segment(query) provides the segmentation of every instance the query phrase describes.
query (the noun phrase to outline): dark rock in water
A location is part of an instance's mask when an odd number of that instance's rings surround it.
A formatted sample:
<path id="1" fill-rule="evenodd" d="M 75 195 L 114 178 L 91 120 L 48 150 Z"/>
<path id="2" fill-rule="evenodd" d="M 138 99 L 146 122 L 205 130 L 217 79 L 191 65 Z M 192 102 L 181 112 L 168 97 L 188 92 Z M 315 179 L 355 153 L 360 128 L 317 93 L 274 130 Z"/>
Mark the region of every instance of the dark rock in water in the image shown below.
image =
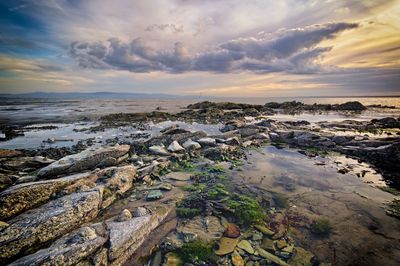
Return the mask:
<path id="1" fill-rule="evenodd" d="M 49 200 L 52 195 L 59 192 L 64 188 L 69 185 L 80 180 L 88 177 L 91 173 L 84 173 L 53 180 L 49 180 L 22 184 L 14 186 L 0 193 L 0 220 L 7 219 L 33 207 L 37 206 Z"/>
<path id="2" fill-rule="evenodd" d="M 105 165 L 104 162 L 106 161 L 110 161 L 109 158 L 114 158 L 113 163 L 116 165 L 128 157 L 124 157 L 130 150 L 130 145 L 116 145 L 114 146 L 103 147 L 95 149 L 90 148 L 78 154 L 70 155 L 59 160 L 42 169 L 38 173 L 38 177 L 43 178 L 47 178 L 52 177 L 63 174 L 68 174 L 95 168 L 99 165 L 106 166 L 113 166 L 111 165 Z"/>
<path id="3" fill-rule="evenodd" d="M 0 260 L 4 262 L 24 253 L 33 248 L 48 242 L 74 229 L 78 226 L 93 219 L 98 213 L 101 200 L 101 191 L 97 190 L 79 193 L 66 196 L 52 201 L 38 208 L 26 212 L 8 221 L 10 226 L 2 231 L 0 237 Z"/>
<path id="4" fill-rule="evenodd" d="M 391 117 L 388 117 L 380 119 L 375 119 L 371 120 L 371 124 L 372 124 L 378 127 L 387 128 L 400 128 L 400 118 L 396 119 Z"/>
<path id="5" fill-rule="evenodd" d="M 355 111 L 362 111 L 367 109 L 364 105 L 357 101 L 351 101 L 353 102 L 348 102 L 341 104 L 338 105 L 336 109 L 338 110 Z"/>
<path id="6" fill-rule="evenodd" d="M 299 120 L 301 121 L 284 121 L 283 123 L 290 126 L 296 126 L 294 127 L 302 126 L 306 126 L 311 124 L 309 122 L 304 120 Z"/>
<path id="7" fill-rule="evenodd" d="M 89 258 L 93 254 L 102 246 L 104 245 L 107 239 L 98 235 L 94 229 L 90 227 L 84 227 L 64 236 L 55 242 L 48 248 L 42 249 L 35 253 L 19 259 L 10 264 L 14 266 L 35 265 L 52 265 L 55 263 L 58 265 L 75 265 Z"/>

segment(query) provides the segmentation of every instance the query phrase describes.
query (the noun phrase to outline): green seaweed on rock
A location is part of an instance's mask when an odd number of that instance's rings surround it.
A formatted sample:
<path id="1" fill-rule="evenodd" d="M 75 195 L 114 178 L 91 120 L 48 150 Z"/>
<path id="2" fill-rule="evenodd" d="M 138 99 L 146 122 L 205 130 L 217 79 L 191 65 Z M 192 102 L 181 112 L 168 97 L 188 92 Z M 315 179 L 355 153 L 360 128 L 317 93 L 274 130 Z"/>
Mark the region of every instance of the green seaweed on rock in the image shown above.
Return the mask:
<path id="1" fill-rule="evenodd" d="M 332 227 L 329 220 L 322 218 L 312 221 L 314 222 L 311 225 L 311 232 L 317 235 L 325 236 L 329 235 L 332 229 Z"/>
<path id="2" fill-rule="evenodd" d="M 227 203 L 228 207 L 234 211 L 234 215 L 237 219 L 240 224 L 250 224 L 254 223 L 259 222 L 266 218 L 266 214 L 265 214 L 263 209 L 257 200 L 245 195 L 235 195 L 229 199 Z"/>
<path id="3" fill-rule="evenodd" d="M 214 253 L 212 243 L 207 243 L 201 240 L 195 240 L 195 241 L 183 244 L 181 248 L 178 252 L 179 255 L 184 262 L 193 262 L 191 263 L 202 262 L 215 263 L 217 259 Z"/>

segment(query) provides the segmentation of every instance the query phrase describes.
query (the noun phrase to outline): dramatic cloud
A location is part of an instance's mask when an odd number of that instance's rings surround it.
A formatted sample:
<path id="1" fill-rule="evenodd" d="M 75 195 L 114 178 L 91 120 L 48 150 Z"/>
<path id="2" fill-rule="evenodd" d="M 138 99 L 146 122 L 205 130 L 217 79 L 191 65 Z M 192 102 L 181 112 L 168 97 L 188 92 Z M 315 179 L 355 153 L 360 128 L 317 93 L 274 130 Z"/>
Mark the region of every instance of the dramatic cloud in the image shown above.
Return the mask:
<path id="1" fill-rule="evenodd" d="M 135 39 L 128 43 L 116 38 L 111 38 L 106 43 L 98 42 L 93 43 L 79 42 L 73 42 L 70 47 L 69 54 L 77 61 L 80 66 L 85 68 L 126 70 L 139 73 L 157 71 L 176 73 L 191 71 L 222 72 L 220 73 L 246 71 L 259 73 L 276 72 L 307 73 L 313 73 L 321 71 L 318 61 L 324 53 L 330 51 L 329 47 L 315 47 L 324 40 L 332 39 L 341 31 L 357 28 L 358 24 L 350 23 L 332 23 L 328 24 L 308 26 L 308 27 L 286 30 L 281 30 L 273 34 L 260 34 L 256 37 L 232 40 L 206 51 L 190 56 L 183 43 L 177 42 L 171 50 L 157 50 L 153 48 L 144 40 L 140 38 Z"/>

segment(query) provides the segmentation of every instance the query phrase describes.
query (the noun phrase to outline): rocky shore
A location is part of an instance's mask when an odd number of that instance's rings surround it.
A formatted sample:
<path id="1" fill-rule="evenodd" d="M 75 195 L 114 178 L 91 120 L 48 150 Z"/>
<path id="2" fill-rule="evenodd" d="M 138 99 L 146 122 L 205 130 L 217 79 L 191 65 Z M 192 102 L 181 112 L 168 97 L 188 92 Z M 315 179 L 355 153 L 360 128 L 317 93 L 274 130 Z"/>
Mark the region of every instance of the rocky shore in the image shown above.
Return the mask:
<path id="1" fill-rule="evenodd" d="M 368 109 L 359 102 L 350 102 L 338 105 L 310 105 L 294 102 L 259 105 L 203 102 L 187 106 L 186 110 L 173 114 L 155 111 L 150 113 L 112 114 L 100 117 L 99 125 L 83 130 L 93 132 L 130 125 L 139 128 L 149 128 L 153 122 L 178 121 L 220 125 L 220 134 L 187 130 L 175 124 L 163 129 L 155 136 L 144 135 L 122 143 L 117 136 L 101 146 L 85 141 L 69 148 L 26 150 L 0 150 L 0 265 L 144 265 L 149 261 L 150 265 L 326 265 L 335 261 L 320 261 L 319 256 L 298 243 L 293 235 L 289 221 L 299 224 L 315 237 L 323 238 L 331 233 L 332 225 L 324 219 L 302 220 L 298 216 L 287 218 L 284 200 L 261 198 L 246 186 L 239 186 L 232 181 L 233 172 L 240 171 L 249 150 L 266 145 L 293 148 L 310 157 L 327 156 L 334 152 L 367 163 L 383 176 L 388 185 L 385 189 L 396 195 L 400 187 L 400 118 L 391 117 L 366 121 L 347 120 L 339 122 L 280 121 L 272 118 L 280 109 L 290 113 L 308 111 L 359 112 Z M 395 200 L 387 206 L 387 214 L 399 218 L 400 200 Z M 8 130 L 5 137 L 14 137 L 22 132 Z M 338 171 L 345 173 L 352 170 L 342 166 Z M 155 243 L 151 239 L 161 239 Z"/>

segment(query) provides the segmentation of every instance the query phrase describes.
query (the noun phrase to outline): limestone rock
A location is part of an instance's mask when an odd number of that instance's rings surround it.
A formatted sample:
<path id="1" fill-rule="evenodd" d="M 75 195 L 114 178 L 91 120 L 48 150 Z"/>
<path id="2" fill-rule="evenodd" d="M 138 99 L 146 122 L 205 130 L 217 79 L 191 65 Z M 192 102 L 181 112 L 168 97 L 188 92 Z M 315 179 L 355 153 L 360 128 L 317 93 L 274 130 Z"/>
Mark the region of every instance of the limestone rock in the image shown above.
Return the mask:
<path id="1" fill-rule="evenodd" d="M 172 142 L 168 147 L 168 151 L 173 152 L 180 152 L 186 150 L 178 143 L 179 142 L 175 140 L 175 141 Z"/>
<path id="2" fill-rule="evenodd" d="M 7 219 L 33 207 L 37 206 L 48 201 L 53 194 L 58 192 L 75 182 L 88 177 L 91 173 L 82 173 L 58 179 L 27 183 L 22 184 L 11 187 L 0 193 L 0 219 Z"/>
<path id="3" fill-rule="evenodd" d="M 183 143 L 183 146 L 185 149 L 192 150 L 200 149 L 201 147 L 201 145 L 197 142 L 193 141 L 190 139 L 187 140 L 187 141 Z"/>
<path id="4" fill-rule="evenodd" d="M 156 145 L 152 145 L 154 146 L 149 147 L 149 150 L 152 154 L 157 155 L 166 156 L 170 155 L 168 151 L 162 146 Z"/>
<path id="5" fill-rule="evenodd" d="M 105 187 L 109 188 L 112 191 L 116 193 L 124 193 L 129 190 L 132 186 L 135 179 L 136 173 L 136 168 L 131 165 L 127 165 L 129 166 L 117 167 L 113 167 L 105 169 L 101 172 L 99 172 L 99 177 L 101 178 L 105 176 L 110 176 L 109 177 L 105 183 Z"/>
<path id="6" fill-rule="evenodd" d="M 117 164 L 121 162 L 121 158 L 129 152 L 130 146 L 128 145 L 117 145 L 113 146 L 109 146 L 98 148 L 90 148 L 77 154 L 70 155 L 63 158 L 41 169 L 38 173 L 38 177 L 43 178 L 47 178 L 52 177 L 63 174 L 68 174 L 82 171 L 95 168 L 99 165 L 106 166 L 112 166 L 110 165 L 104 165 L 103 161 L 110 157 L 116 159 L 113 163 Z"/>
<path id="7" fill-rule="evenodd" d="M 81 224 L 89 221 L 97 216 L 101 199 L 101 191 L 97 190 L 79 193 L 68 195 L 45 204 L 38 208 L 26 212 L 8 221 L 10 226 L 3 230 L 0 236 L 0 260 L 7 260 L 12 258 L 25 252 L 33 247 L 46 243 L 72 230 Z"/>
<path id="8" fill-rule="evenodd" d="M 197 216 L 184 223 L 179 224 L 176 230 L 179 235 L 194 235 L 198 238 L 206 242 L 210 242 L 218 239 L 223 235 L 224 228 L 217 217 L 213 216 Z"/>

